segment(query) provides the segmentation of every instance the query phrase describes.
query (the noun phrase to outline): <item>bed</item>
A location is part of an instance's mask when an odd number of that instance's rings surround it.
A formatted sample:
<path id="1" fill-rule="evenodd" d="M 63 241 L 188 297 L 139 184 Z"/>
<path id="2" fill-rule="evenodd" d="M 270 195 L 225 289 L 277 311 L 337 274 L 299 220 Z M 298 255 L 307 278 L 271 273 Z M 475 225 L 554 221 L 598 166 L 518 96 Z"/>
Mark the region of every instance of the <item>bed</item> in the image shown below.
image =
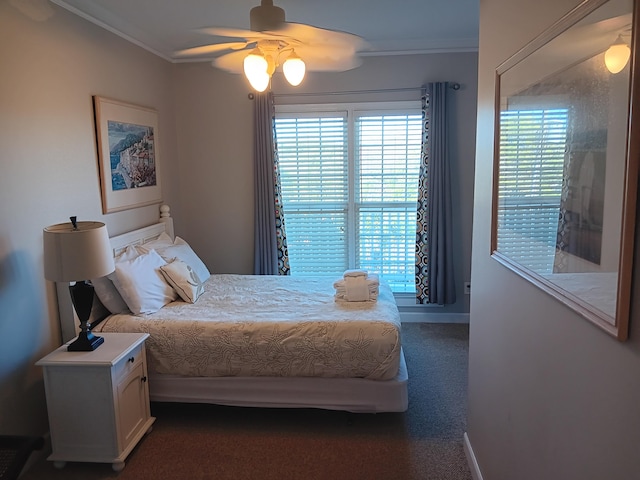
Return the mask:
<path id="1" fill-rule="evenodd" d="M 179 296 L 153 313 L 112 313 L 91 328 L 95 332 L 146 332 L 150 334 L 147 345 L 150 397 L 152 401 L 204 403 L 239 406 L 291 408 L 316 408 L 354 412 L 404 412 L 408 406 L 406 361 L 402 350 L 400 317 L 393 295 L 386 283 L 381 282 L 376 302 L 336 302 L 334 296 L 333 279 L 320 277 L 262 276 L 213 273 L 199 286 L 201 290 L 192 304 Z M 163 215 L 159 223 L 111 238 L 115 257 L 134 247 L 139 251 L 164 251 L 156 243 L 167 234 L 176 244 L 181 238 L 173 236 L 173 223 L 164 206 Z"/>

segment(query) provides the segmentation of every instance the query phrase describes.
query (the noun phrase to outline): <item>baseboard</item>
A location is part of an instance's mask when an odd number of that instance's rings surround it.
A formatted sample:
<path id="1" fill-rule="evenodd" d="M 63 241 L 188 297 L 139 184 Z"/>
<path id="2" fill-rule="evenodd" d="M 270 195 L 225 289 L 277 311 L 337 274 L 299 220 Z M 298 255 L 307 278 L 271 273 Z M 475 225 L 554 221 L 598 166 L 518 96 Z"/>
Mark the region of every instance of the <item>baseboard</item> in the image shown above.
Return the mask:
<path id="1" fill-rule="evenodd" d="M 483 480 L 481 472 L 471 445 L 467 432 L 464 432 L 464 449 L 467 460 L 472 476 L 473 480 Z"/>
<path id="2" fill-rule="evenodd" d="M 404 311 L 400 311 L 401 322 L 408 323 L 469 323 L 469 313 L 436 313 Z"/>

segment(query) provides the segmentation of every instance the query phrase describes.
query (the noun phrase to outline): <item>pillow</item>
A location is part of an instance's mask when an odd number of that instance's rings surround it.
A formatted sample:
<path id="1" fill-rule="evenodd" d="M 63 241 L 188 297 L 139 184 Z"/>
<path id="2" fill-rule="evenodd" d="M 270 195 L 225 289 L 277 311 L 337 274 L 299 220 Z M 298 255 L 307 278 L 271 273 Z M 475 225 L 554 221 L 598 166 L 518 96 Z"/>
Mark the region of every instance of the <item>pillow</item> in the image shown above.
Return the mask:
<path id="1" fill-rule="evenodd" d="M 196 265 L 192 265 L 202 282 L 206 281 L 210 276 L 211 274 L 207 267 L 204 263 L 197 255 L 190 246 L 185 240 L 178 236 L 177 236 L 175 240 L 174 245 L 183 245 L 186 249 L 190 251 L 194 258 Z"/>
<path id="2" fill-rule="evenodd" d="M 166 232 L 162 232 L 156 239 L 152 240 L 141 245 L 147 252 L 152 249 L 156 249 L 160 247 L 169 246 L 173 244 L 173 240 L 171 238 Z"/>
<path id="3" fill-rule="evenodd" d="M 108 275 L 100 278 L 91 279 L 96 294 L 101 302 L 112 314 L 125 313 L 129 312 L 129 308 L 117 289 L 115 282 L 117 282 L 115 271 Z M 128 246 L 123 252 L 114 259 L 114 263 L 130 260 L 137 257 L 139 254 L 135 248 Z"/>
<path id="4" fill-rule="evenodd" d="M 176 237 L 175 243 L 168 246 L 164 246 L 156 248 L 157 253 L 167 262 L 171 261 L 175 258 L 181 260 L 191 267 L 197 275 L 201 282 L 206 281 L 211 275 L 207 267 L 197 255 L 186 241 L 179 237 Z M 150 251 L 146 248 L 147 243 L 139 247 L 139 251 Z"/>
<path id="5" fill-rule="evenodd" d="M 186 263 L 176 258 L 172 261 L 161 267 L 160 270 L 166 280 L 174 289 L 183 301 L 190 303 L 194 303 L 200 296 L 204 292 L 204 288 L 195 271 Z"/>
<path id="6" fill-rule="evenodd" d="M 116 286 L 132 313 L 137 315 L 155 312 L 177 298 L 177 293 L 165 280 L 159 268 L 167 264 L 154 249 L 149 252 L 141 255 L 131 260 L 116 263 Z"/>
<path id="7" fill-rule="evenodd" d="M 111 280 L 106 276 L 98 278 L 91 279 L 91 283 L 93 284 L 95 293 L 102 304 L 113 314 L 124 313 L 130 311 L 127 305 Z"/>

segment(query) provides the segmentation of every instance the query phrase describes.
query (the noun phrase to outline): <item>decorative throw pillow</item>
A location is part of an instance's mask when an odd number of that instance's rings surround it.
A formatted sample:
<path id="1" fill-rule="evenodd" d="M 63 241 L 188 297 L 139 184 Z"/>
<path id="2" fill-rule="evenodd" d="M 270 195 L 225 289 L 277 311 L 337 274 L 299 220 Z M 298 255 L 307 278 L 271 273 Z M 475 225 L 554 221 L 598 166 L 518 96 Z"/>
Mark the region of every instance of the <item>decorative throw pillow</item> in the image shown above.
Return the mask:
<path id="1" fill-rule="evenodd" d="M 209 278 L 211 274 L 209 270 L 202 260 L 198 257 L 196 253 L 184 239 L 178 236 L 174 240 L 174 245 L 183 245 L 187 251 L 190 251 L 190 255 L 194 256 L 193 260 L 196 265 L 192 265 L 198 274 L 200 279 L 204 282 Z"/>
<path id="2" fill-rule="evenodd" d="M 204 291 L 204 287 L 197 274 L 186 262 L 176 258 L 160 268 L 165 279 L 174 289 L 183 301 L 190 303 L 195 303 L 196 301 Z"/>
<path id="3" fill-rule="evenodd" d="M 197 255 L 186 241 L 177 236 L 175 241 L 172 245 L 166 246 L 161 246 L 156 249 L 157 253 L 167 262 L 169 262 L 175 258 L 177 258 L 181 260 L 191 267 L 196 273 L 201 282 L 205 282 L 210 276 L 210 272 L 204 263 Z M 148 251 L 145 244 L 138 247 L 138 250 L 142 252 Z"/>
<path id="4" fill-rule="evenodd" d="M 153 313 L 177 298 L 177 293 L 165 280 L 159 268 L 167 264 L 154 249 L 149 252 L 141 255 L 132 260 L 125 261 L 116 263 L 116 275 L 117 281 L 116 286 L 132 313 L 137 315 L 142 314 Z"/>

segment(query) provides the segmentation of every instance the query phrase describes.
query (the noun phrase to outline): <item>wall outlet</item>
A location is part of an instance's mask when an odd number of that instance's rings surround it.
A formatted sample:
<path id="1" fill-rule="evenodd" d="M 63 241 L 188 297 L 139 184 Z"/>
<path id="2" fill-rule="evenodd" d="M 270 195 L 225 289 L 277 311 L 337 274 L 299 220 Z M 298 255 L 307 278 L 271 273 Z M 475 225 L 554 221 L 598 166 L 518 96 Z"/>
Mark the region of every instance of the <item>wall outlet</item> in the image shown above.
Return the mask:
<path id="1" fill-rule="evenodd" d="M 465 282 L 464 285 L 464 292 L 466 295 L 470 295 L 471 291 L 471 286 L 470 282 Z"/>

